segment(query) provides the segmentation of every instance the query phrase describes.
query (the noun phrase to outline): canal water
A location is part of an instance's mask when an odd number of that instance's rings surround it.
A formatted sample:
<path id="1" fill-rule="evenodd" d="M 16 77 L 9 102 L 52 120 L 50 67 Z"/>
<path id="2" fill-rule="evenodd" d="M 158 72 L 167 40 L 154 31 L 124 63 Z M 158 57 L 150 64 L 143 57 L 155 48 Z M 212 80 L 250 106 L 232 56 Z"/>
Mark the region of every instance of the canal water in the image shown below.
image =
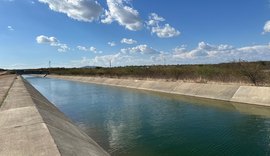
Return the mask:
<path id="1" fill-rule="evenodd" d="M 226 155 L 231 156 L 235 155 L 240 156 L 270 155 L 270 111 L 263 107 L 257 107 L 245 105 L 226 103 L 181 97 L 151 92 L 99 85 L 45 78 L 25 77 L 29 82 L 71 119 L 85 132 L 112 155 L 119 156 L 178 156 L 182 155 L 195 156 L 219 156 Z"/>

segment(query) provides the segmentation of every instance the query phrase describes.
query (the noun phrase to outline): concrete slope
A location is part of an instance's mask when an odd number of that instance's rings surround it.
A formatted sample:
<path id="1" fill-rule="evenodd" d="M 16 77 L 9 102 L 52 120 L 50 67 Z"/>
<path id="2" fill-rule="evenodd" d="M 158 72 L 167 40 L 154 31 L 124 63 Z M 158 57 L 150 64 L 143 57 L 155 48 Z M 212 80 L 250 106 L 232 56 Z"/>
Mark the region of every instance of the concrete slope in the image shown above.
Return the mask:
<path id="1" fill-rule="evenodd" d="M 200 97 L 204 98 L 220 100 L 226 101 L 230 101 L 230 100 L 235 93 L 239 87 L 238 85 L 227 85 L 213 84 L 209 84 L 191 83 L 180 83 L 171 93 L 184 95 L 191 96 Z"/>
<path id="2" fill-rule="evenodd" d="M 270 87 L 243 86 L 238 85 L 220 84 L 215 84 L 193 83 L 173 82 L 169 81 L 167 82 L 158 80 L 156 81 L 128 79 L 121 79 L 105 78 L 93 77 L 71 76 L 63 76 L 51 75 L 47 77 L 69 80 L 83 82 L 99 84 L 110 85 L 131 88 L 137 89 L 148 90 L 167 93 L 198 97 L 203 98 L 234 102 L 252 104 L 266 106 L 270 106 Z"/>
<path id="3" fill-rule="evenodd" d="M 0 105 L 1 107 L 2 103 L 6 96 L 8 91 L 10 88 L 14 80 L 15 76 L 16 75 L 0 75 Z"/>
<path id="4" fill-rule="evenodd" d="M 70 155 L 79 156 L 108 156 L 109 154 L 105 151 L 87 135 L 76 127 L 70 120 L 26 81 L 19 77 L 14 82 L 7 95 L 0 109 L 0 155 L 11 156 L 25 155 L 30 156 L 37 156 L 41 155 L 50 156 Z"/>
<path id="5" fill-rule="evenodd" d="M 0 155 L 10 156 L 23 155 L 52 155 L 56 156 L 60 155 L 59 151 L 47 127 L 37 109 L 34 104 L 30 95 L 26 90 L 23 82 L 20 78 L 16 79 L 13 85 L 9 91 L 7 96 L 4 101 L 2 106 L 0 109 Z"/>
<path id="6" fill-rule="evenodd" d="M 244 103 L 248 103 L 260 105 L 270 106 L 270 87 L 263 87 L 245 86 L 240 86 L 236 93 L 234 95 L 231 99 L 231 101 Z"/>

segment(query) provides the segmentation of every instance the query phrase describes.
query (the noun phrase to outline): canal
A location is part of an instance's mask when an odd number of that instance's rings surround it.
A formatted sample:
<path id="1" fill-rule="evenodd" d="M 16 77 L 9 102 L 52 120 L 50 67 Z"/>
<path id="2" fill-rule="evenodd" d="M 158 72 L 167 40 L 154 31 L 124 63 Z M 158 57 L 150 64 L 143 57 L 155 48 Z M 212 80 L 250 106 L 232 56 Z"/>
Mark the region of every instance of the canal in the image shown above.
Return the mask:
<path id="1" fill-rule="evenodd" d="M 80 127 L 85 132 L 112 155 L 119 156 L 165 156 L 192 155 L 196 156 L 207 155 L 241 155 L 245 156 L 264 155 L 270 155 L 270 110 L 266 108 L 239 104 L 226 103 L 200 99 L 195 99 L 164 94 L 108 86 L 82 83 L 55 79 L 30 77 L 25 78 L 37 89 Z"/>

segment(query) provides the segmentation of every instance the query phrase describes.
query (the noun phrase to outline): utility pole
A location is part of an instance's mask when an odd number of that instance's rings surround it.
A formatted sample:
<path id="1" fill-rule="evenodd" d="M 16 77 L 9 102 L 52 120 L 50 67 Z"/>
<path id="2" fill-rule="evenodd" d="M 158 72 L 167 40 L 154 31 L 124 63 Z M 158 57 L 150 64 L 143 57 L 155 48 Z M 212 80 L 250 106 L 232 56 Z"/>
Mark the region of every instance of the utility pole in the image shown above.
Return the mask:
<path id="1" fill-rule="evenodd" d="M 166 64 L 166 59 L 167 58 L 163 57 L 164 67 Z"/>
<path id="2" fill-rule="evenodd" d="M 51 68 L 51 61 L 49 59 L 49 68 Z"/>
<path id="3" fill-rule="evenodd" d="M 112 59 L 109 59 L 109 64 L 111 69 L 111 67 Z"/>

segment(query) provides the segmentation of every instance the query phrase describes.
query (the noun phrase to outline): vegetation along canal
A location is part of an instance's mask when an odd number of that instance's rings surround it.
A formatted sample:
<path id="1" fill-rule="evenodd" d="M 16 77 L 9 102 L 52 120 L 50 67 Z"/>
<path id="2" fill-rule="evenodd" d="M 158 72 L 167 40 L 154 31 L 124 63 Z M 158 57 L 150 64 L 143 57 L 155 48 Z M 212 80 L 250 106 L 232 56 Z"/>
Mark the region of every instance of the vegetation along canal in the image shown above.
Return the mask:
<path id="1" fill-rule="evenodd" d="M 234 104 L 228 103 L 222 104 L 216 101 L 188 100 L 184 98 L 178 98 L 171 95 L 107 86 L 82 83 L 46 78 L 25 77 L 28 81 L 70 118 L 83 130 L 100 145 L 112 155 L 123 156 L 161 156 L 168 155 L 172 156 L 177 155 L 246 155 L 270 155 L 270 112 L 267 108 L 238 104 Z"/>

